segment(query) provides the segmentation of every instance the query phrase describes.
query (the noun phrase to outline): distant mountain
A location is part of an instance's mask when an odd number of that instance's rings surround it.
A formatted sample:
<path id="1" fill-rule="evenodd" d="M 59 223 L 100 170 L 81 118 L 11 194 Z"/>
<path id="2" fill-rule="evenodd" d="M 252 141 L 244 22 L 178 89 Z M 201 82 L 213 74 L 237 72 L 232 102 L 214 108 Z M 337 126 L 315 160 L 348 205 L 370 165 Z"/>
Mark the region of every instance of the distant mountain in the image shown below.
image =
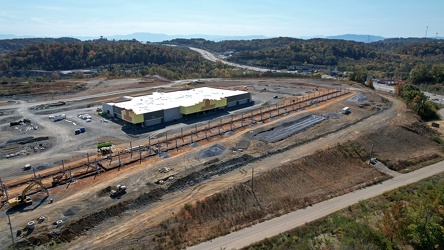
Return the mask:
<path id="1" fill-rule="evenodd" d="M 161 42 L 178 38 L 190 39 L 193 38 L 203 38 L 203 39 L 217 42 L 225 40 L 244 40 L 261 39 L 265 39 L 268 37 L 259 35 L 243 36 L 230 36 L 208 35 L 203 34 L 183 35 L 171 35 L 152 33 L 140 32 L 136 32 L 138 33 L 134 33 L 126 35 L 121 35 L 103 36 L 103 38 L 107 38 L 109 40 L 130 40 L 135 39 L 142 42 Z M 90 40 L 100 38 L 98 37 L 79 37 L 75 37 L 82 40 Z"/>
<path id="2" fill-rule="evenodd" d="M 385 39 L 384 37 L 371 35 L 366 35 L 348 34 L 343 34 L 345 35 L 331 36 L 324 37 L 327 39 L 335 39 L 352 41 L 368 43 L 366 42 L 375 42 L 380 41 Z"/>
<path id="3" fill-rule="evenodd" d="M 29 38 L 36 38 L 33 36 L 19 36 L 11 34 L 0 34 L 0 40 L 5 39 L 14 39 Z"/>
<path id="4" fill-rule="evenodd" d="M 123 35 L 103 36 L 110 40 L 130 40 L 135 39 L 142 42 L 161 42 L 178 38 L 190 39 L 195 38 L 200 38 L 211 41 L 218 42 L 226 40 L 245 40 L 262 39 L 266 39 L 270 37 L 260 35 L 242 36 L 230 36 L 208 35 L 203 34 L 181 35 L 171 35 L 152 33 L 138 32 L 127 35 Z M 360 42 L 374 42 L 384 40 L 384 37 L 371 35 L 367 35 L 345 34 L 346 35 L 331 36 L 327 36 L 327 37 L 319 35 L 315 36 L 310 36 L 298 37 L 304 39 L 318 38 L 333 39 L 346 40 Z M 75 37 L 82 40 L 89 40 L 96 39 L 99 37 Z"/>
<path id="5" fill-rule="evenodd" d="M 121 35 L 103 36 L 103 38 L 107 38 L 109 40 L 130 40 L 135 39 L 142 42 L 160 42 L 177 38 L 183 38 L 187 39 L 196 38 L 203 38 L 203 39 L 217 42 L 225 40 L 243 40 L 264 39 L 269 38 L 261 35 L 239 36 L 230 36 L 208 35 L 203 34 L 183 35 L 171 35 L 152 33 L 140 32 L 125 35 Z M 34 36 L 19 36 L 11 34 L 0 34 L 0 40 L 7 39 L 30 38 L 37 38 Z M 67 36 L 70 37 L 76 38 L 83 41 L 88 40 L 92 40 L 99 39 L 101 36 Z M 46 38 L 57 38 L 53 37 L 43 36 Z"/>

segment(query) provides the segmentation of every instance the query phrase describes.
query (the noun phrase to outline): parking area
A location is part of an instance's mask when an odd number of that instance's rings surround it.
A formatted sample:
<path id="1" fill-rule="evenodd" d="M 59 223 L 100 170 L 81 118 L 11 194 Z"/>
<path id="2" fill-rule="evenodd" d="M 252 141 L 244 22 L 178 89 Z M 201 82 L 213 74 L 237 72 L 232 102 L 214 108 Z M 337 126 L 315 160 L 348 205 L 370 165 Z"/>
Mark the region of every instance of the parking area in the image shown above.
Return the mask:
<path id="1" fill-rule="evenodd" d="M 0 143 L 0 163 L 2 171 L 1 179 L 7 179 L 28 173 L 22 169 L 27 164 L 43 169 L 84 157 L 88 154 L 94 157 L 101 157 L 97 153 L 97 142 L 112 141 L 113 145 L 122 145 L 119 147 L 129 147 L 132 141 L 134 146 L 138 140 L 153 139 L 163 137 L 167 134 L 173 135 L 183 131 L 192 130 L 197 126 L 204 126 L 209 123 L 218 122 L 221 118 L 255 109 L 269 105 L 274 105 L 286 98 L 294 98 L 323 90 L 318 87 L 306 84 L 295 85 L 275 84 L 264 82 L 252 84 L 239 82 L 231 85 L 227 88 L 251 91 L 253 97 L 254 105 L 248 105 L 240 109 L 216 113 L 154 128 L 133 128 L 121 121 L 108 117 L 103 117 L 98 114 L 98 108 L 102 107 L 96 99 L 94 106 L 90 100 L 80 101 L 58 101 L 39 103 L 34 103 L 19 101 L 14 108 L 6 107 L 0 110 L 0 129 L 2 133 L 2 139 Z M 31 122 L 24 123 L 25 119 Z"/>

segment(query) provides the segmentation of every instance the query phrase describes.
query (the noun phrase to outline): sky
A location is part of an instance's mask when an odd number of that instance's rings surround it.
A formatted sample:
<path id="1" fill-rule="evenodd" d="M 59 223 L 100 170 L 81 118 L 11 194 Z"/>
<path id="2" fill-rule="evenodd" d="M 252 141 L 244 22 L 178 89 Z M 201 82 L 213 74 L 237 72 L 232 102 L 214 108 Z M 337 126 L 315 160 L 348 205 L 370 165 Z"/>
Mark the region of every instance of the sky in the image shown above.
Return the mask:
<path id="1" fill-rule="evenodd" d="M 29 0 L 11 1 L 3 0 L 0 6 L 0 34 L 10 34 L 22 36 L 51 37 L 76 36 L 100 36 L 125 35 L 137 32 L 157 33 L 171 35 L 187 35 L 198 34 L 232 36 L 262 35 L 269 37 L 285 36 L 290 37 L 327 36 L 347 34 L 355 34 L 376 35 L 386 37 L 424 37 L 427 31 L 427 37 L 444 36 L 444 0 L 336 0 L 181 0 L 49 0 Z"/>

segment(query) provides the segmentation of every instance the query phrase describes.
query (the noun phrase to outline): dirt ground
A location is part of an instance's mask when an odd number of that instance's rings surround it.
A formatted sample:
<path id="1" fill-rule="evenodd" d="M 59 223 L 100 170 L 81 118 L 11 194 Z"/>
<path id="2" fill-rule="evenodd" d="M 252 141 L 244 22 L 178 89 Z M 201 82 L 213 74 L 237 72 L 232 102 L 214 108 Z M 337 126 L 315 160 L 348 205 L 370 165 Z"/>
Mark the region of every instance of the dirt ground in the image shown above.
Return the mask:
<path id="1" fill-rule="evenodd" d="M 118 246 L 124 249 L 140 246 L 141 232 L 149 235 L 159 233 L 154 230 L 160 223 L 179 211 L 185 204 L 195 202 L 250 178 L 252 167 L 257 176 L 290 161 L 333 146 L 340 142 L 358 139 L 372 132 L 376 134 L 384 127 L 401 126 L 408 126 L 417 119 L 407 111 L 403 103 L 389 95 L 385 96 L 362 88 L 352 86 L 353 93 L 280 118 L 273 119 L 242 130 L 238 130 L 232 135 L 207 141 L 201 141 L 197 147 L 186 147 L 170 153 L 170 158 L 151 158 L 139 164 L 135 164 L 115 171 L 108 172 L 86 179 L 76 180 L 72 183 L 50 189 L 50 197 L 54 202 L 50 205 L 42 192 L 33 195 L 34 205 L 18 210 L 7 210 L 7 205 L 1 209 L 10 215 L 13 233 L 25 227 L 29 221 L 45 216 L 46 220 L 38 225 L 28 236 L 23 234 L 14 239 L 22 245 L 49 243 L 53 239 L 62 249 L 104 249 Z M 324 87 L 337 87 L 339 83 L 319 81 L 315 87 L 312 82 L 301 79 L 288 79 L 230 80 L 210 79 L 201 86 L 213 86 L 249 89 L 258 93 L 257 105 L 265 105 Z M 283 123 L 293 116 L 304 114 L 326 115 L 329 119 L 307 130 L 275 143 L 267 143 L 252 138 L 258 132 L 268 130 Z M 45 122 L 48 114 L 41 114 L 41 120 L 33 118 L 39 127 L 48 126 L 54 133 L 47 137 L 54 137 L 58 146 L 67 143 L 78 150 L 78 156 L 87 153 L 83 148 L 93 144 L 88 137 L 79 145 L 73 141 L 72 136 L 62 136 L 67 131 L 73 130 L 72 123 L 66 122 L 61 124 Z M 181 180 L 205 169 L 213 163 L 231 161 L 240 162 L 241 166 L 212 176 L 204 175 L 197 178 L 198 183 L 176 186 Z M 401 141 L 395 137 L 385 140 L 377 153 L 390 155 L 400 143 L 408 143 L 414 132 L 404 134 Z M 197 156 L 199 151 L 216 143 L 225 147 L 223 153 L 215 157 L 203 158 Z M 32 105 L 9 108 L 6 104 L 5 112 L 10 112 L 5 116 L 0 116 L 3 122 L 20 117 Z M 117 184 L 127 185 L 127 193 L 114 199 L 109 197 L 104 190 Z M 0 245 L 7 246 L 11 241 L 7 224 L 3 222 L 0 226 Z M 73 122 L 83 122 L 75 116 L 85 112 L 93 114 L 91 108 L 64 110 Z M 60 154 L 66 159 L 75 159 L 72 153 L 47 150 L 48 154 L 37 152 L 29 155 L 39 155 L 43 159 L 55 154 Z M 424 139 L 423 152 L 440 154 L 433 142 Z M 355 95 L 363 92 L 369 101 L 361 103 L 348 101 Z M 112 131 L 119 131 L 118 124 L 100 122 L 99 117 L 95 117 L 96 126 L 117 126 Z M 24 174 L 18 169 L 2 170 L 8 172 L 11 179 Z M 123 133 L 112 137 L 123 142 L 127 141 L 133 137 Z M 27 162 L 26 157 L 13 159 L 16 168 Z M 341 114 L 341 109 L 348 105 L 352 112 L 348 115 Z M 399 151 L 397 157 L 408 157 L 412 151 Z M 41 129 L 28 132 L 35 137 L 42 136 L 47 133 L 38 134 Z M 10 130 L 3 124 L 1 128 L 10 133 L 16 133 L 18 129 Z M 165 167 L 172 169 L 167 173 L 160 173 L 159 169 Z M 2 166 L 12 165 L 10 160 L 5 164 L 6 159 L 1 159 Z M 63 220 L 62 226 L 52 225 L 56 220 Z M 94 135 L 103 138 L 110 135 L 106 131 L 102 134 Z M 98 89 L 108 83 L 97 81 Z M 242 155 L 248 155 L 254 159 L 270 154 L 255 161 Z M 162 185 L 154 183 L 160 179 L 166 179 Z M 180 127 L 166 128 L 176 132 Z M 41 102 L 34 96 L 33 104 Z M 0 217 L 6 220 L 6 214 L 2 213 Z M 115 88 L 122 88 L 118 83 Z M 396 130 L 388 132 L 397 134 Z"/>

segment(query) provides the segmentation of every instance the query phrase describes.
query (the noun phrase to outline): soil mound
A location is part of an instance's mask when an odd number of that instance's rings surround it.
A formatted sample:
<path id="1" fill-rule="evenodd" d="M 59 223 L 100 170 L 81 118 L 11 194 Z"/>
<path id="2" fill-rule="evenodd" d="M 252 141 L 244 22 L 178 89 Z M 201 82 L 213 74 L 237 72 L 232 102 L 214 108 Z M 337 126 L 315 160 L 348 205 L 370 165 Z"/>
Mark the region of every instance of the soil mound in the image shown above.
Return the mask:
<path id="1" fill-rule="evenodd" d="M 64 216 L 72 216 L 78 213 L 81 209 L 81 207 L 76 205 L 69 207 L 62 212 Z"/>
<path id="2" fill-rule="evenodd" d="M 326 113 L 321 116 L 328 118 L 339 119 L 340 117 L 341 116 L 337 113 Z"/>
<path id="3" fill-rule="evenodd" d="M 354 96 L 347 100 L 350 102 L 365 102 L 369 101 L 369 98 L 362 93 L 360 93 Z"/>
<path id="4" fill-rule="evenodd" d="M 212 146 L 197 152 L 197 157 L 202 158 L 207 158 L 216 156 L 220 155 L 224 152 L 226 148 L 223 146 L 219 144 L 216 144 Z"/>
<path id="5" fill-rule="evenodd" d="M 162 152 L 164 153 L 159 154 L 159 158 L 168 158 L 171 156 L 167 153 Z"/>
<path id="6" fill-rule="evenodd" d="M 235 133 L 233 131 L 229 131 L 224 134 L 225 137 L 231 136 Z"/>

